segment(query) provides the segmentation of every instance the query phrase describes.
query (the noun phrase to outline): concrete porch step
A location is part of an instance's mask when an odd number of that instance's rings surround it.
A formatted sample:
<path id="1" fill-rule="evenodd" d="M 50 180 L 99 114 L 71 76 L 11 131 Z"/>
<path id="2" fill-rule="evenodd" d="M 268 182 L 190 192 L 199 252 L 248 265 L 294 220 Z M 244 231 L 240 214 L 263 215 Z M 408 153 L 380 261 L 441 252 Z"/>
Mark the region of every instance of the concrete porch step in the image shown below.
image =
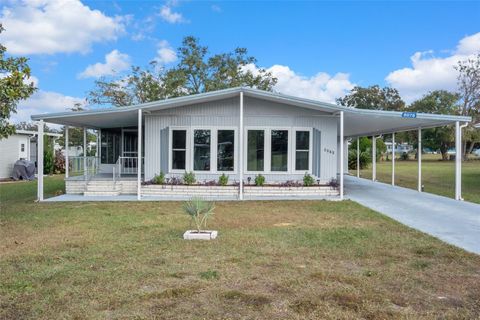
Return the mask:
<path id="1" fill-rule="evenodd" d="M 84 196 L 118 196 L 120 195 L 120 191 L 85 191 L 84 194 Z"/>

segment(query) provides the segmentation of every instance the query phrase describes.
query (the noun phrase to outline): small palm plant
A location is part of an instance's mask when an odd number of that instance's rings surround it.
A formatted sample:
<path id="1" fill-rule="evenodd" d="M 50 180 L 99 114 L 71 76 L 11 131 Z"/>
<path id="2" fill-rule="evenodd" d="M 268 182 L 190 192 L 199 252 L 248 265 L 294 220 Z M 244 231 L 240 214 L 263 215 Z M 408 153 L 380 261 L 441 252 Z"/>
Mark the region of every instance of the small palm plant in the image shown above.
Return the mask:
<path id="1" fill-rule="evenodd" d="M 214 210 L 215 208 L 214 203 L 202 200 L 204 199 L 194 197 L 188 201 L 183 204 L 183 210 L 189 215 L 196 226 L 196 229 L 198 233 L 206 229 L 207 225 L 207 221 L 210 216 L 214 214 Z"/>

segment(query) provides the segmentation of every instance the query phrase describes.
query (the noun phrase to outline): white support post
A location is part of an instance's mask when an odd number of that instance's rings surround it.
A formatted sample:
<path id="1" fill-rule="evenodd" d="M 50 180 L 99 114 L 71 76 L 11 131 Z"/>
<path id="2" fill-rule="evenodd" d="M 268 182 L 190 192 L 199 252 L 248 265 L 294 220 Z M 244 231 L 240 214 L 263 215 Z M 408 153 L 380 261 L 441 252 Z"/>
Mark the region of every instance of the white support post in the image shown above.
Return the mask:
<path id="1" fill-rule="evenodd" d="M 65 178 L 69 178 L 69 152 L 68 154 L 69 148 L 69 126 L 65 126 Z"/>
<path id="2" fill-rule="evenodd" d="M 340 110 L 340 200 L 343 200 L 344 196 L 344 112 Z"/>
<path id="3" fill-rule="evenodd" d="M 100 166 L 101 160 L 100 160 L 101 158 L 101 143 L 102 145 L 101 136 L 101 129 L 99 129 L 98 132 L 98 139 L 97 150 L 98 154 L 97 152 L 98 162 Z"/>
<path id="4" fill-rule="evenodd" d="M 460 123 L 457 121 L 455 124 L 455 152 L 456 150 L 455 159 L 455 200 L 462 200 L 461 194 L 462 180 L 461 173 L 462 151 L 462 135 Z"/>
<path id="5" fill-rule="evenodd" d="M 376 137 L 374 136 L 372 136 L 372 181 L 376 182 Z"/>
<path id="6" fill-rule="evenodd" d="M 422 135 L 421 128 L 419 128 L 418 131 L 418 146 L 417 150 L 418 170 L 418 191 L 421 192 L 422 192 Z"/>
<path id="7" fill-rule="evenodd" d="M 244 128 L 243 130 L 244 124 L 244 104 L 243 93 L 241 90 L 240 94 L 239 117 L 239 154 L 238 158 L 239 166 L 239 200 L 243 200 L 243 173 L 244 171 L 243 166 L 243 162 L 244 148 L 243 144 Z"/>
<path id="8" fill-rule="evenodd" d="M 396 132 L 392 133 L 392 174 L 391 183 L 393 187 L 395 184 L 395 157 L 396 153 L 395 144 L 395 133 Z"/>
<path id="9" fill-rule="evenodd" d="M 37 201 L 44 201 L 44 190 L 43 186 L 44 178 L 44 172 L 43 168 L 44 164 L 44 121 L 40 120 L 38 123 L 37 147 L 37 177 L 38 175 L 37 184 Z"/>
<path id="10" fill-rule="evenodd" d="M 84 175 L 85 179 L 87 175 L 87 160 L 86 156 L 87 150 L 87 130 L 84 126 L 83 131 L 83 167 Z"/>
<path id="11" fill-rule="evenodd" d="M 357 166 L 356 164 L 357 168 L 357 178 L 360 178 L 360 139 L 361 138 L 357 137 Z"/>
<path id="12" fill-rule="evenodd" d="M 99 157 L 99 153 L 100 139 L 100 134 L 98 128 L 96 131 L 96 144 L 95 157 L 97 158 Z"/>
<path id="13" fill-rule="evenodd" d="M 137 152 L 138 150 L 137 157 L 137 200 L 141 200 L 141 183 L 142 161 L 142 111 L 140 108 L 138 111 L 138 143 Z"/>

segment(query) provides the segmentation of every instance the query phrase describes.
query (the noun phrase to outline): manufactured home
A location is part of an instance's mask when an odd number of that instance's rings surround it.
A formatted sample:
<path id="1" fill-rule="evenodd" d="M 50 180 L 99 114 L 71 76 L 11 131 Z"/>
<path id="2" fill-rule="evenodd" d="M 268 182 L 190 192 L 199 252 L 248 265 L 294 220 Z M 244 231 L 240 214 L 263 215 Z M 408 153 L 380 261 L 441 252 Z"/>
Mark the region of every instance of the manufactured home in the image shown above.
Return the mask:
<path id="1" fill-rule="evenodd" d="M 28 130 L 16 130 L 16 132 L 6 138 L 0 140 L 0 179 L 7 179 L 12 177 L 14 165 L 17 160 L 28 160 L 36 163 L 37 159 L 37 132 Z M 53 139 L 54 148 L 60 148 L 60 146 L 55 144 L 55 139 L 61 138 L 61 134 L 53 133 L 44 133 Z"/>
<path id="2" fill-rule="evenodd" d="M 132 194 L 138 199 L 174 199 L 196 195 L 221 199 L 289 198 L 293 197 L 342 199 L 344 195 L 343 178 L 347 168 L 348 141 L 363 136 L 375 136 L 386 133 L 427 128 L 455 124 L 461 134 L 461 124 L 470 121 L 470 117 L 365 110 L 254 89 L 239 87 L 119 108 L 97 109 L 85 111 L 35 115 L 32 119 L 38 121 L 40 135 L 45 122 L 64 125 L 67 141 L 69 127 L 79 127 L 97 132 L 99 147 L 95 156 L 71 157 L 67 154 L 66 193 L 71 199 L 86 200 L 104 196 L 113 197 Z M 178 184 L 186 172 L 193 172 L 197 183 L 187 186 Z M 165 175 L 165 182 L 160 185 L 150 182 L 161 173 Z M 221 186 L 216 183 L 221 175 L 229 176 L 227 186 Z M 313 185 L 305 186 L 301 185 L 306 174 L 313 179 Z M 261 187 L 255 185 L 255 177 L 264 176 L 265 184 Z M 39 199 L 43 200 L 43 176 L 39 180 Z M 73 172 L 72 168 L 82 168 Z"/>

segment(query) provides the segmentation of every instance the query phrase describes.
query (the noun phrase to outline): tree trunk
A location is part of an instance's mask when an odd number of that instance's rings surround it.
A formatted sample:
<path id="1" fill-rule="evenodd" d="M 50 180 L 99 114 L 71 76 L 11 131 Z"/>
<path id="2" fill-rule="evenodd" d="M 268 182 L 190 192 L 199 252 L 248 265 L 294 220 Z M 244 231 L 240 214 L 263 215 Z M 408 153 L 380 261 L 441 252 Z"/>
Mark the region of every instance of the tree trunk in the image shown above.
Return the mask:
<path id="1" fill-rule="evenodd" d="M 471 154 L 472 153 L 475 146 L 475 142 L 471 142 L 469 147 L 468 150 L 467 154 Z"/>

